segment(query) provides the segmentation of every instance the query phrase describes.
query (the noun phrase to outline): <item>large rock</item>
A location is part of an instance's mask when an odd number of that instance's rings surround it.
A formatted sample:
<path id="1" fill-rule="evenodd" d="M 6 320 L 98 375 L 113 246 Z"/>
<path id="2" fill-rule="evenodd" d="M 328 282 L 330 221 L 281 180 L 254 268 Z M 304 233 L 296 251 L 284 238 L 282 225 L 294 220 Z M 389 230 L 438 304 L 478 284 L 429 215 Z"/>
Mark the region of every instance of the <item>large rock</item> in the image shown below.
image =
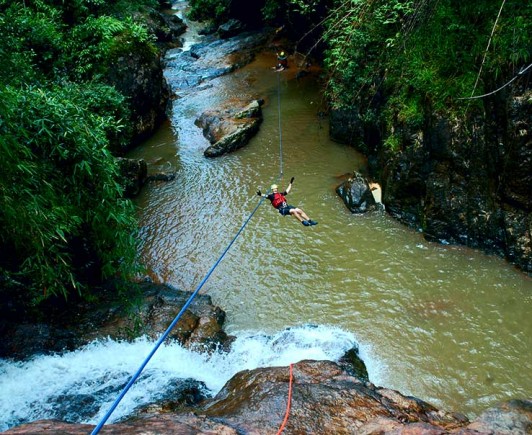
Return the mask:
<path id="1" fill-rule="evenodd" d="M 136 144 L 150 136 L 166 117 L 166 109 L 170 94 L 169 89 L 163 75 L 163 70 L 159 55 L 145 47 L 122 52 L 109 68 L 108 74 L 106 78 L 108 83 L 112 85 L 127 97 L 127 103 L 130 110 L 133 129 L 129 146 Z M 114 149 L 117 154 L 126 151 Z"/>
<path id="2" fill-rule="evenodd" d="M 479 115 L 467 124 L 461 120 L 433 118 L 424 131 L 404 135 L 401 149 L 393 154 L 388 151 L 381 152 L 380 160 L 385 194 L 384 200 L 390 213 L 401 221 L 422 230 L 427 240 L 466 245 L 503 256 L 527 272 L 532 274 L 532 217 L 530 213 L 532 160 L 529 132 L 523 128 L 520 137 L 508 135 L 510 126 L 494 115 L 503 126 L 507 133 L 494 133 L 501 127 Z M 521 119 L 532 114 L 532 104 L 521 109 Z M 494 107 L 489 113 L 498 113 Z"/>
<path id="3" fill-rule="evenodd" d="M 218 31 L 218 35 L 223 39 L 232 37 L 242 32 L 244 29 L 243 23 L 241 21 L 234 19 L 230 19 L 229 21 L 219 26 Z"/>
<path id="4" fill-rule="evenodd" d="M 141 336 L 147 336 L 153 339 L 157 339 L 163 334 L 190 297 L 191 293 L 177 290 L 164 285 L 157 285 L 149 283 L 141 284 L 142 299 L 131 313 L 131 308 L 121 304 L 105 305 L 91 311 L 80 322 L 79 338 L 85 342 L 89 342 L 103 336 L 109 337 L 116 340 L 126 340 Z M 200 351 L 210 351 L 228 346 L 231 341 L 222 329 L 225 318 L 225 312 L 218 307 L 213 305 L 209 295 L 198 294 L 170 333 L 168 338 L 177 340 L 185 347 Z"/>
<path id="5" fill-rule="evenodd" d="M 152 33 L 156 36 L 158 45 L 164 50 L 175 47 L 182 47 L 182 42 L 179 37 L 186 31 L 187 27 L 181 18 L 174 14 L 168 14 L 155 10 L 153 10 L 145 20 Z"/>
<path id="6" fill-rule="evenodd" d="M 373 195 L 371 192 L 371 188 L 366 178 L 356 171 L 351 177 L 336 188 L 336 192 L 342 199 L 349 210 L 353 213 L 364 213 L 372 209 L 375 209 L 377 205 Z"/>
<path id="7" fill-rule="evenodd" d="M 262 119 L 262 113 L 261 109 L 262 101 L 256 99 L 243 108 L 238 107 L 238 102 L 231 101 L 232 107 L 229 108 L 206 111 L 197 119 L 195 123 L 198 127 L 202 128 L 204 136 L 208 139 L 211 144 L 204 152 L 205 157 L 216 157 L 236 150 L 246 145 L 253 136 L 258 132 Z"/>
<path id="8" fill-rule="evenodd" d="M 406 422 L 424 422 L 441 429 L 455 427 L 463 423 L 463 419 L 441 412 L 430 405 L 417 399 L 403 396 L 395 391 L 379 388 L 350 375 L 333 362 L 325 361 L 303 361 L 293 365 L 293 376 L 290 414 L 285 433 L 302 434 L 306 433 L 323 434 L 356 433 L 362 426 L 379 418 L 388 418 L 402 426 Z M 205 415 L 230 426 L 238 428 L 243 433 L 276 433 L 285 416 L 289 387 L 289 371 L 287 367 L 272 368 L 243 371 L 235 375 L 209 404 L 204 409 Z"/>
<path id="9" fill-rule="evenodd" d="M 109 337 L 118 340 L 131 340 L 144 334 L 152 338 L 159 338 L 171 323 L 192 294 L 159 284 L 142 283 L 128 285 L 132 288 L 127 291 L 133 296 L 137 294 L 138 304 L 129 304 L 123 299 L 117 298 L 115 289 L 107 291 L 103 288 L 99 296 L 100 301 L 89 303 L 81 301 L 75 304 L 57 306 L 48 310 L 48 318 L 39 320 L 28 317 L 8 321 L 4 320 L 1 325 L 0 357 L 5 358 L 25 359 L 36 354 L 43 354 L 73 350 L 98 338 Z M 232 339 L 222 330 L 225 319 L 225 312 L 213 304 L 209 295 L 197 294 L 168 337 L 179 341 L 183 346 L 200 351 L 210 351 L 220 348 L 228 348 Z"/>
<path id="10" fill-rule="evenodd" d="M 378 387 L 351 375 L 331 361 L 302 361 L 293 365 L 291 384 L 290 367 L 276 367 L 242 371 L 236 374 L 213 399 L 208 399 L 203 406 L 159 415 L 147 413 L 122 423 L 104 425 L 100 434 L 197 434 L 246 435 L 273 434 L 278 432 L 286 418 L 283 434 L 391 434 L 431 435 L 442 434 L 473 435 L 524 435 L 530 433 L 532 426 L 532 400 L 513 400 L 486 411 L 471 423 L 462 415 L 440 411 L 429 404 L 413 397 L 404 396 L 397 391 Z M 9 429 L 5 434 L 40 434 L 49 433 L 69 435 L 86 434 L 93 430 L 93 425 L 73 424 L 56 421 L 40 421 Z M 286 406 L 291 391 L 290 409 Z"/>

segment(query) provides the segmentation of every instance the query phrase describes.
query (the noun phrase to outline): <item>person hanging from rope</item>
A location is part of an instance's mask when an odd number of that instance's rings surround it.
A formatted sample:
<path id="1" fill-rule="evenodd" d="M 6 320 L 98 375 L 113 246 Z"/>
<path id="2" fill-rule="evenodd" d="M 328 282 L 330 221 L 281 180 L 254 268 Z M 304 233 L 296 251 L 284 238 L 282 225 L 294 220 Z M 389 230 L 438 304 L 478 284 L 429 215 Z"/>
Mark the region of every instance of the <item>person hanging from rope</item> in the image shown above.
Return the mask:
<path id="1" fill-rule="evenodd" d="M 277 209 L 282 216 L 292 215 L 305 226 L 317 225 L 317 222 L 309 218 L 305 212 L 301 209 L 288 204 L 286 200 L 286 196 L 290 191 L 295 178 L 292 177 L 288 186 L 284 192 L 278 192 L 278 187 L 275 183 L 271 187 L 272 192 L 268 195 L 262 194 L 261 190 L 256 191 L 258 196 L 269 199 L 273 207 Z"/>

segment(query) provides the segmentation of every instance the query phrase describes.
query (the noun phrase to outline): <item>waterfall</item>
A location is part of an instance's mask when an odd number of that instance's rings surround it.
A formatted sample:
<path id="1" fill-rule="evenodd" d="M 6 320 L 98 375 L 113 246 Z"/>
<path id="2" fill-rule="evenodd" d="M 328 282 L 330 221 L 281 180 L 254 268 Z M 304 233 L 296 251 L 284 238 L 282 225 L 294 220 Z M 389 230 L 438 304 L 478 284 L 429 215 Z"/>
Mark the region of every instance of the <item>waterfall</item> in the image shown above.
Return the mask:
<path id="1" fill-rule="evenodd" d="M 70 422 L 96 424 L 103 417 L 125 385 L 153 347 L 154 341 L 144 337 L 131 342 L 119 342 L 108 339 L 94 342 L 78 350 L 61 354 L 40 356 L 24 362 L 0 361 L 0 431 L 25 423 L 41 419 L 58 419 Z M 368 349 L 358 343 L 354 335 L 336 327 L 307 325 L 283 330 L 273 335 L 251 332 L 239 333 L 229 352 L 217 352 L 212 355 L 189 351 L 173 341 L 162 345 L 109 419 L 109 423 L 120 421 L 130 415 L 138 408 L 160 400 L 163 394 L 169 395 L 178 380 L 191 378 L 204 383 L 213 397 L 235 373 L 260 367 L 285 366 L 305 359 L 322 360 L 337 360 L 348 350 L 358 345 L 363 359 L 367 359 Z M 372 367 L 368 365 L 368 370 L 373 379 Z"/>

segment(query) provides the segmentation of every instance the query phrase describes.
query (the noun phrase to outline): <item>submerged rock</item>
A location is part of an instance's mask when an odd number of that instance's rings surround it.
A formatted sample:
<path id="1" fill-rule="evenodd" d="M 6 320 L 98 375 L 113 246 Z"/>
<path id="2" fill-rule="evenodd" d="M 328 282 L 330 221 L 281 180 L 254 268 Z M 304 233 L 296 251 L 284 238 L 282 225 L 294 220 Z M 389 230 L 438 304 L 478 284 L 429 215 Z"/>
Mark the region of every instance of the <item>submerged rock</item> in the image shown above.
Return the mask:
<path id="1" fill-rule="evenodd" d="M 145 160 L 141 159 L 120 158 L 117 158 L 124 185 L 124 196 L 128 198 L 135 197 L 139 193 L 147 178 L 147 164 Z"/>

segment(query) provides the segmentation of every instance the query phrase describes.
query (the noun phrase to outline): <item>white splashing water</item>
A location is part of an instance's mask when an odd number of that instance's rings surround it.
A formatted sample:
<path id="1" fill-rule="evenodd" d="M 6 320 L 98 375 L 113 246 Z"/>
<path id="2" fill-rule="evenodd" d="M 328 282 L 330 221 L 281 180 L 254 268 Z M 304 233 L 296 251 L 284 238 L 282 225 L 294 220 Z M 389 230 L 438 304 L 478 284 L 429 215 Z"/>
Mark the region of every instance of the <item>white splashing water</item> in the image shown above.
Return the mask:
<path id="1" fill-rule="evenodd" d="M 56 418 L 72 422 L 97 424 L 104 417 L 123 389 L 153 349 L 154 341 L 142 338 L 130 343 L 109 340 L 94 342 L 76 351 L 54 356 L 40 356 L 25 362 L 0 361 L 0 432 L 10 427 L 35 420 Z M 305 359 L 337 361 L 345 352 L 355 346 L 359 347 L 360 356 L 365 362 L 372 380 L 377 373 L 373 364 L 368 363 L 368 348 L 357 342 L 353 334 L 334 327 L 324 326 L 302 326 L 284 330 L 272 336 L 256 333 L 243 333 L 239 334 L 229 353 L 202 354 L 187 350 L 175 343 L 163 344 L 154 355 L 139 377 L 123 398 L 110 417 L 107 423 L 115 422 L 125 418 L 137 408 L 156 401 L 173 380 L 191 378 L 203 382 L 214 396 L 234 374 L 242 370 L 260 367 L 285 366 Z"/>

